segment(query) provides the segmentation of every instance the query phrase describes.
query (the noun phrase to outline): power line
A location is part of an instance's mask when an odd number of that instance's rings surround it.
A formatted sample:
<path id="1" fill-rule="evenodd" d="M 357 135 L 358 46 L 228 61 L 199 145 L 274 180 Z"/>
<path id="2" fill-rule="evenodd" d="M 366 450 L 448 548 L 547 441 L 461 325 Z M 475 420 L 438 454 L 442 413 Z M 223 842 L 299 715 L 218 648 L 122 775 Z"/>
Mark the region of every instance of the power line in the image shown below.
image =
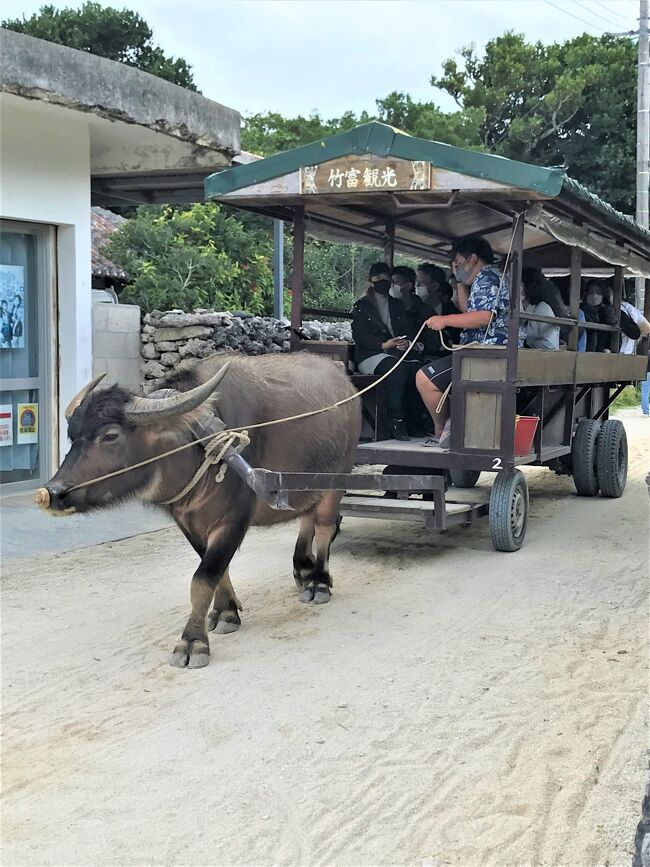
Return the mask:
<path id="1" fill-rule="evenodd" d="M 568 10 L 562 7 L 557 5 L 550 0 L 544 0 L 547 4 L 557 10 L 562 12 L 583 23 L 594 29 L 600 30 L 601 33 L 604 33 L 604 29 L 581 17 L 576 15 Z"/>
<path id="2" fill-rule="evenodd" d="M 588 7 L 578 0 L 573 0 L 574 3 L 591 14 L 595 16 L 608 24 L 616 26 L 621 26 L 621 23 L 610 18 L 607 18 L 599 13 L 593 9 Z"/>
<path id="3" fill-rule="evenodd" d="M 620 12 L 616 9 L 612 9 L 611 7 L 607 6 L 599 0 L 592 0 L 592 2 L 599 6 L 611 15 L 615 16 L 618 20 L 618 25 L 627 23 L 624 22 Z M 629 0 L 629 2 L 634 2 L 634 0 Z"/>

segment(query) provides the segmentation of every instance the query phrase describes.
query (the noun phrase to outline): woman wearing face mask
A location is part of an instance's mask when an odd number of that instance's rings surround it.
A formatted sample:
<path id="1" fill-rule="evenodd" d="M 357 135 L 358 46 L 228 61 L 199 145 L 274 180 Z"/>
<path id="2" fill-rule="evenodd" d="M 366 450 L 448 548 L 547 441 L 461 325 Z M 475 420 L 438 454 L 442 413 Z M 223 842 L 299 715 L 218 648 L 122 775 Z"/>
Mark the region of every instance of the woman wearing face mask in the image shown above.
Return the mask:
<path id="1" fill-rule="evenodd" d="M 591 322 L 612 325 L 620 324 L 621 333 L 633 340 L 640 339 L 640 329 L 634 321 L 624 310 L 620 310 L 620 319 L 618 323 L 616 313 L 611 302 L 609 290 L 598 281 L 592 279 L 586 285 L 581 306 L 586 322 Z M 587 330 L 586 352 L 610 352 L 611 333 Z"/>
<path id="2" fill-rule="evenodd" d="M 390 267 L 382 262 L 372 264 L 369 273 L 369 283 L 366 292 L 352 307 L 352 333 L 355 346 L 355 359 L 357 368 L 361 374 L 381 375 L 392 369 L 397 361 L 408 348 L 414 333 L 412 323 L 402 302 L 389 293 L 392 284 Z M 399 440 L 408 440 L 405 418 L 404 403 L 405 392 L 413 383 L 421 361 L 410 355 L 382 385 L 387 409 L 392 437 Z"/>

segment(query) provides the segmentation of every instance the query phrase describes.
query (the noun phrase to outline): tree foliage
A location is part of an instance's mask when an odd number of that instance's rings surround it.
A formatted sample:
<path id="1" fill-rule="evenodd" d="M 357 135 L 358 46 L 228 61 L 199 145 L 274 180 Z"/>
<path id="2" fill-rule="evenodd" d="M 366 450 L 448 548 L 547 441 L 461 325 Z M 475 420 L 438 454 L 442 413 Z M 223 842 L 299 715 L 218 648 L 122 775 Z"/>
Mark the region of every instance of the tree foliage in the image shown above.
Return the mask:
<path id="1" fill-rule="evenodd" d="M 248 311 L 255 314 L 267 313 L 272 305 L 273 279 L 270 263 L 271 243 L 268 233 L 247 228 L 237 219 L 225 213 L 217 204 L 194 204 L 185 210 L 144 206 L 139 208 L 134 218 L 121 224 L 105 247 L 105 254 L 126 271 L 131 280 L 120 298 L 138 304 L 145 310 L 178 308 L 189 310 L 197 307 Z"/>
<path id="2" fill-rule="evenodd" d="M 146 21 L 137 13 L 124 9 L 118 9 L 95 2 L 86 2 L 78 9 L 69 8 L 57 9 L 51 5 L 45 5 L 30 17 L 2 21 L 2 27 L 100 56 L 138 68 L 190 90 L 196 91 L 190 65 L 183 59 L 166 55 L 160 47 L 154 44 L 152 30 Z"/>
<path id="3" fill-rule="evenodd" d="M 461 61 L 450 59 L 443 64 L 443 76 L 431 78 L 432 84 L 450 94 L 463 112 L 481 112 L 482 120 L 478 130 L 480 146 L 508 157 L 545 165 L 566 164 L 571 175 L 615 206 L 627 212 L 633 211 L 635 158 L 636 48 L 631 39 L 611 36 L 596 37 L 585 34 L 560 44 L 527 43 L 523 35 L 509 32 L 487 43 L 482 55 L 472 45 L 460 51 Z"/>

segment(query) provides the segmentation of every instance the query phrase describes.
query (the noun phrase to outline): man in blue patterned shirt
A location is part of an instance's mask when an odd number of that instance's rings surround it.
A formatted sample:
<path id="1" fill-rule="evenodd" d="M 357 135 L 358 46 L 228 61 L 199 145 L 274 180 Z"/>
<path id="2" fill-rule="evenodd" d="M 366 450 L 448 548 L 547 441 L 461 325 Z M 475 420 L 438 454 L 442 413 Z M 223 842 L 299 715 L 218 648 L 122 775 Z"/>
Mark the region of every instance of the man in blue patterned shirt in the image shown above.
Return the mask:
<path id="1" fill-rule="evenodd" d="M 461 314 L 433 316 L 426 321 L 427 327 L 437 331 L 450 327 L 462 329 L 460 343 L 466 345 L 474 343 L 497 345 L 506 345 L 510 309 L 509 288 L 507 280 L 493 265 L 494 255 L 490 245 L 483 237 L 469 237 L 457 243 L 452 251 L 452 269 L 457 281 L 457 299 Z M 442 395 L 451 383 L 452 369 L 452 356 L 443 358 L 426 364 L 417 372 L 416 383 L 421 396 L 432 418 L 435 429 L 435 438 L 440 448 L 448 448 L 450 439 L 449 402 L 445 401 L 441 411 L 437 411 Z"/>

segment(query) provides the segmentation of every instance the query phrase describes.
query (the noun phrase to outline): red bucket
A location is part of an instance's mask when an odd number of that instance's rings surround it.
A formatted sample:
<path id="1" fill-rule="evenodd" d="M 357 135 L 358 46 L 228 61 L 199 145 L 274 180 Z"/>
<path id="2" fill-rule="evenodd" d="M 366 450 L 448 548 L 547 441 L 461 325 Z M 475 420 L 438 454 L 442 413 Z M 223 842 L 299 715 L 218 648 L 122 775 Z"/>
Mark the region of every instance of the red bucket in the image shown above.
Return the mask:
<path id="1" fill-rule="evenodd" d="M 515 456 L 526 456 L 531 453 L 533 446 L 533 442 L 539 421 L 539 417 L 516 416 L 515 423 L 514 450 Z"/>

